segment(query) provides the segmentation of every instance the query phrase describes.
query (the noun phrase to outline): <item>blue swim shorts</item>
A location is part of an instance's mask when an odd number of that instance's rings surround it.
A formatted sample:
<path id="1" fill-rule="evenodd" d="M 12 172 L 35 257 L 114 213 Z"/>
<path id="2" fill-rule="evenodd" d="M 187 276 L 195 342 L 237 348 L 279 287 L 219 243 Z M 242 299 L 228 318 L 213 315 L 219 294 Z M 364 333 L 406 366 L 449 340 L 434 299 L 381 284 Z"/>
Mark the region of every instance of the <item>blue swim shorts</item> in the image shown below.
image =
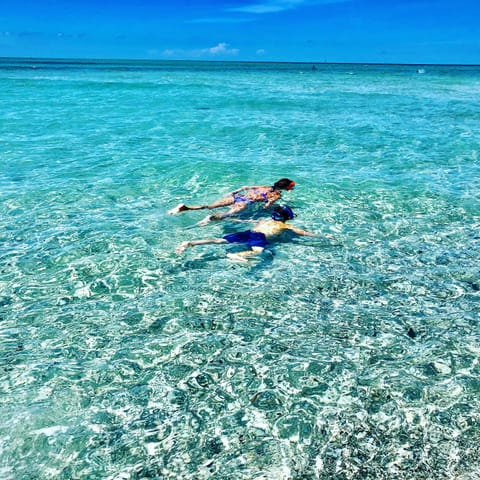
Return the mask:
<path id="1" fill-rule="evenodd" d="M 245 231 L 227 235 L 223 237 L 227 242 L 232 243 L 241 243 L 246 244 L 250 247 L 259 247 L 264 248 L 267 244 L 267 237 L 262 233 L 249 230 Z"/>

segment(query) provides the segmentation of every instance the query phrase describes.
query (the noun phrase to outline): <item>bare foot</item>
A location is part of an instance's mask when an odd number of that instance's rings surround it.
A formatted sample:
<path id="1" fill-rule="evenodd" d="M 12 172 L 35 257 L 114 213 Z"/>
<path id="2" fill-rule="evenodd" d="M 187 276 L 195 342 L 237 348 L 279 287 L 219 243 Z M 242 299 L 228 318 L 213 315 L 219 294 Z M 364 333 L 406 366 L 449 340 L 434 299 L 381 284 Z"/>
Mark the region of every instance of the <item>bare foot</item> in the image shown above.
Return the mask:
<path id="1" fill-rule="evenodd" d="M 226 256 L 231 260 L 233 261 L 245 263 L 248 263 L 248 259 L 244 257 L 237 254 L 232 253 L 228 253 Z"/>
<path id="2" fill-rule="evenodd" d="M 172 209 L 167 212 L 169 215 L 173 215 L 181 212 L 184 211 L 188 210 L 188 206 L 187 208 L 184 204 L 179 204 L 179 205 Z"/>
<path id="3" fill-rule="evenodd" d="M 199 222 L 198 221 L 197 225 L 202 226 L 204 226 L 210 223 L 213 219 L 214 218 L 213 215 L 209 215 L 203 219 Z"/>
<path id="4" fill-rule="evenodd" d="M 190 246 L 188 241 L 184 241 L 186 242 L 183 242 L 176 248 L 175 253 L 179 255 L 181 254 Z"/>

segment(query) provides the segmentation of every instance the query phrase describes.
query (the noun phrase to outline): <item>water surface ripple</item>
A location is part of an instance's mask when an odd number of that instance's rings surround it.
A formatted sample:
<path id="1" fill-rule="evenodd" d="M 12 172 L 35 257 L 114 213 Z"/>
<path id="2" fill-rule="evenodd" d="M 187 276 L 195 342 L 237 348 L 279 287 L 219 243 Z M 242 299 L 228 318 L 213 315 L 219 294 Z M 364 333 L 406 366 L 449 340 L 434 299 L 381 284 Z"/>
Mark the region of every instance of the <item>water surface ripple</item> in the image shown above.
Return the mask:
<path id="1" fill-rule="evenodd" d="M 259 479 L 270 480 L 331 479 L 477 479 L 480 475 L 480 306 L 480 158 L 480 69 L 472 67 L 325 65 L 277 64 L 34 61 L 3 59 L 0 64 L 0 477 L 6 479 Z M 296 226 L 332 235 L 334 239 L 290 238 L 276 244 L 261 259 L 245 266 L 229 262 L 225 254 L 236 246 L 202 246 L 177 256 L 174 248 L 184 240 L 224 235 L 244 227 L 232 221 L 195 227 L 203 212 L 169 216 L 165 212 L 180 202 L 207 202 L 243 184 L 271 183 L 286 175 L 296 180 L 297 188 L 284 196 L 297 214 Z M 251 209 L 246 216 L 263 217 L 262 209 Z"/>

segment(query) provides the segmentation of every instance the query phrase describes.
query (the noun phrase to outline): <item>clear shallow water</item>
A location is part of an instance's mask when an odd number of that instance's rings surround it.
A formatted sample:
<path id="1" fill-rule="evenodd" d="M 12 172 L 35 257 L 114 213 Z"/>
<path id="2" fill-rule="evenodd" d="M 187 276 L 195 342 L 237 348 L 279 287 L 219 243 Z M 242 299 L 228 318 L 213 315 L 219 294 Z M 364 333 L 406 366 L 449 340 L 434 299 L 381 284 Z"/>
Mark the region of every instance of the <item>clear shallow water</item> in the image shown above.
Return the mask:
<path id="1" fill-rule="evenodd" d="M 0 61 L 0 477 L 7 479 L 143 478 L 184 479 L 478 478 L 480 474 L 480 331 L 479 327 L 480 185 L 480 69 L 475 67 L 430 67 L 400 66 L 323 65 L 263 64 L 14 61 Z M 271 183 L 286 175 L 296 180 L 297 188 L 284 197 L 297 213 L 297 226 L 334 235 L 335 240 L 299 238 L 280 242 L 260 261 L 245 266 L 229 262 L 224 255 L 236 247 L 203 246 L 176 257 L 173 250 L 183 240 L 221 235 L 244 227 L 232 222 L 193 227 L 206 213 L 191 212 L 171 217 L 165 213 L 179 202 L 208 202 L 241 185 Z"/>

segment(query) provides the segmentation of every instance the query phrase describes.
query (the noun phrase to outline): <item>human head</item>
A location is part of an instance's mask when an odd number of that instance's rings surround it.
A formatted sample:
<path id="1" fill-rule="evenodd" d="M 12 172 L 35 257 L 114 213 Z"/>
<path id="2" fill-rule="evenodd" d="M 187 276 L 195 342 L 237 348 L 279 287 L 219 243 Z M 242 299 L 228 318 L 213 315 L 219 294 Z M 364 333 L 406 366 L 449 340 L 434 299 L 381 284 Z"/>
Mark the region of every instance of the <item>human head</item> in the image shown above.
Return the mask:
<path id="1" fill-rule="evenodd" d="M 273 186 L 274 190 L 291 190 L 295 187 L 295 182 L 287 178 L 283 178 L 276 182 L 275 182 Z"/>
<path id="2" fill-rule="evenodd" d="M 274 208 L 274 210 L 272 214 L 272 219 L 277 221 L 281 221 L 286 222 L 284 221 L 290 220 L 294 218 L 294 213 L 290 207 L 286 205 L 279 205 Z"/>

